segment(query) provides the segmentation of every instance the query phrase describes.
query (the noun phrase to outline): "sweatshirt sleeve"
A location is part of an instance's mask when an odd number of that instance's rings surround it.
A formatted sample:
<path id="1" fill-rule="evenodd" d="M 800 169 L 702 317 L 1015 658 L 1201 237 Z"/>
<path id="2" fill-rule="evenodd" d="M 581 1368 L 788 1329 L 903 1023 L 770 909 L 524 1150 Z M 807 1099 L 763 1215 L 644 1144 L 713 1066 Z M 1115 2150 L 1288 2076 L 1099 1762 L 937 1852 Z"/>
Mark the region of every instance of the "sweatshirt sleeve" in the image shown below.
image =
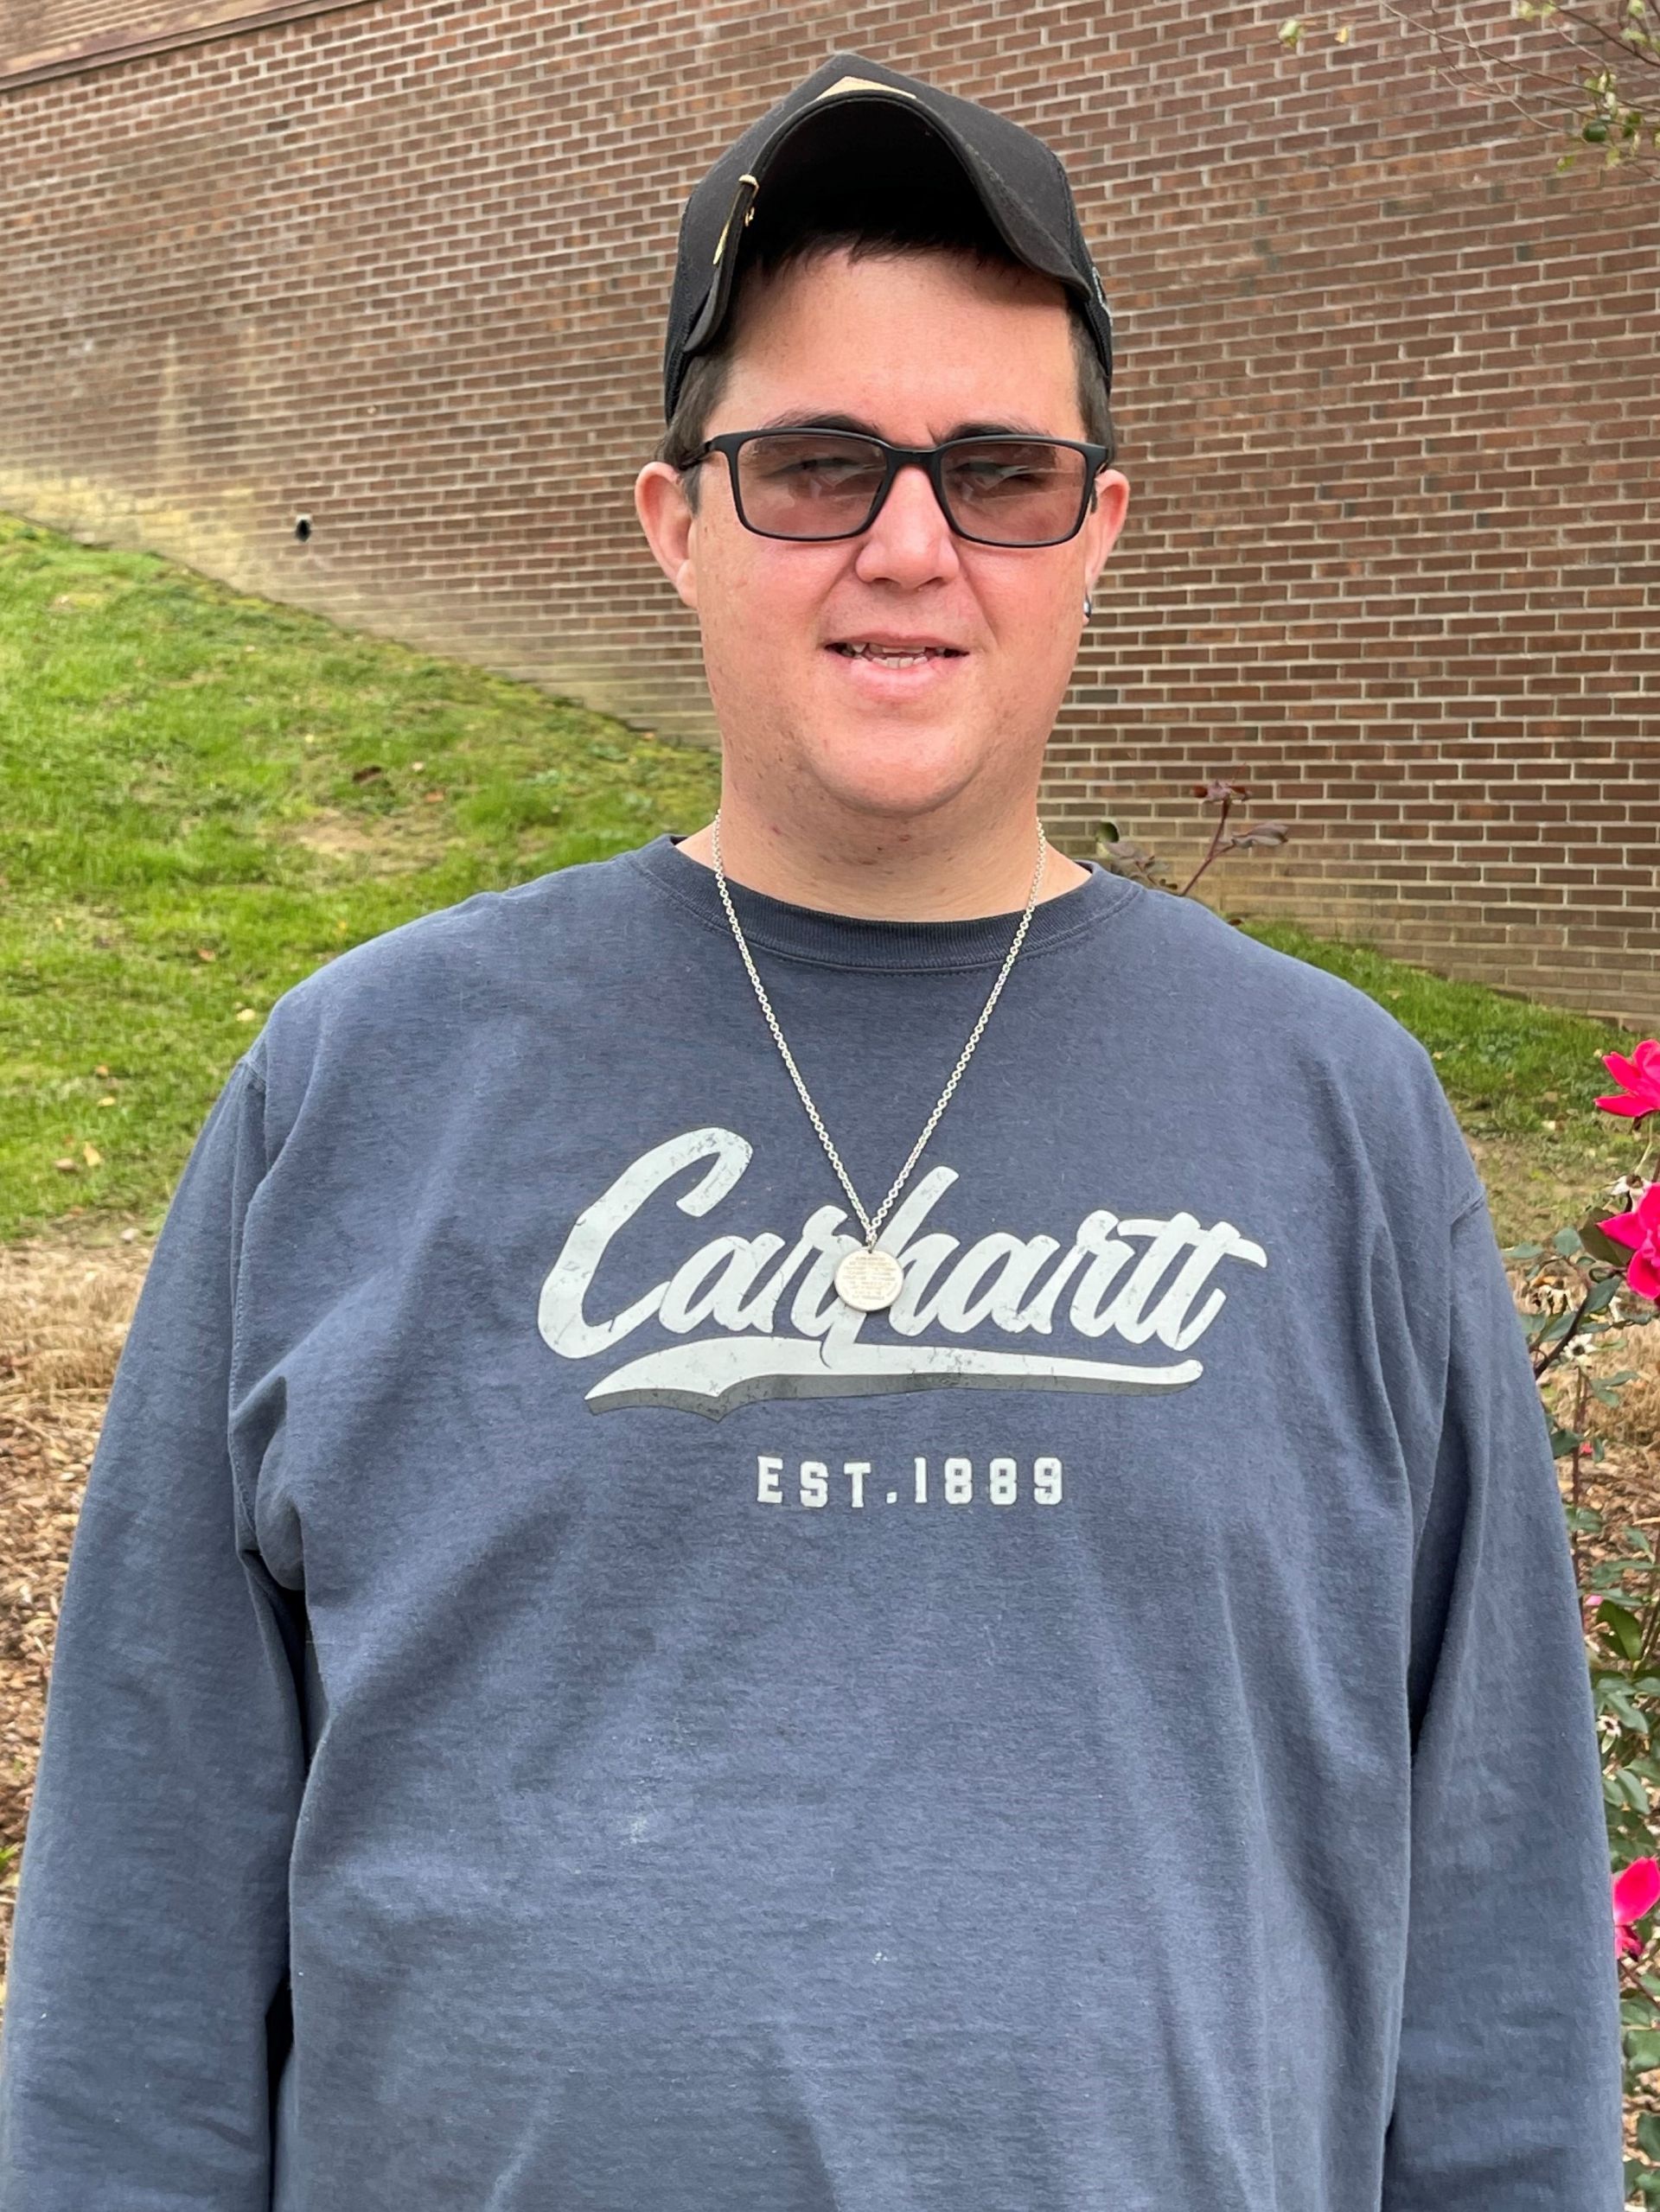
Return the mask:
<path id="1" fill-rule="evenodd" d="M 227 1451 L 234 1285 L 244 1214 L 264 1164 L 262 1087 L 246 1057 L 234 1067 L 199 1133 L 158 1237 L 112 1384 L 73 1539 L 59 1618 L 36 1782 L 22 1859 L 0 2052 L 0 2212 L 269 2212 L 271 2084 L 287 2044 L 287 1865 L 304 1769 L 301 1692 L 305 1630 L 297 1595 L 277 1585 L 259 1558 Z"/>
<path id="2" fill-rule="evenodd" d="M 1567 1530 L 1530 1359 L 1485 1205 L 1478 1201 L 1457 1216 L 1452 1232 L 1452 1320 L 1444 1419 L 1434 1478 L 1415 1559 L 1408 1687 L 1414 1737 L 1409 1926 L 1393 2113 L 1387 2137 L 1383 2212 L 1619 2212 L 1623 2202 L 1621 2056 L 1609 1853 L 1593 1706 Z"/>

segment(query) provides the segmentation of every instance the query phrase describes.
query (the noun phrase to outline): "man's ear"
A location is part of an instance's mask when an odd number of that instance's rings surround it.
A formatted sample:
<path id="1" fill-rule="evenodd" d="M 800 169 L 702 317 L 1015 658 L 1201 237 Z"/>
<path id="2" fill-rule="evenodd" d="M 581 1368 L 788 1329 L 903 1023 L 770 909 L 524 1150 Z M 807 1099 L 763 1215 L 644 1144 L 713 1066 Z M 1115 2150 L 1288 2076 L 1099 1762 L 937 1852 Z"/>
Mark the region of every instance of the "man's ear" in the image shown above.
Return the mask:
<path id="1" fill-rule="evenodd" d="M 1098 479 L 1095 507 L 1086 519 L 1083 533 L 1086 591 L 1092 591 L 1124 525 L 1130 491 L 1129 481 L 1116 469 L 1108 469 Z"/>
<path id="2" fill-rule="evenodd" d="M 666 462 L 653 461 L 642 469 L 634 486 L 637 516 L 654 556 L 686 607 L 697 608 L 694 539 L 696 520 L 680 473 Z"/>

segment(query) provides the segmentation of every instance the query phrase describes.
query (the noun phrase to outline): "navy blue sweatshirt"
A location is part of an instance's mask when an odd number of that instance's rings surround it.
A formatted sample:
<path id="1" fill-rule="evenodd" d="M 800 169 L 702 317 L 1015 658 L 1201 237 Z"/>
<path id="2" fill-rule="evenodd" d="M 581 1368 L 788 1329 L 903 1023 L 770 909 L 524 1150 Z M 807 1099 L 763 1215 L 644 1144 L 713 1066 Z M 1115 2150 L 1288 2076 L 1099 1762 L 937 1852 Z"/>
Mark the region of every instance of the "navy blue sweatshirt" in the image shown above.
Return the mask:
<path id="1" fill-rule="evenodd" d="M 3 2212 L 1618 2212 L 1622 2184 L 1616 1965 L 1598 1749 L 1568 1544 L 1545 1427 L 1479 1182 L 1425 1051 L 1370 999 L 1178 899 L 1102 872 L 1042 905 L 983 1040 L 881 1237 L 906 1274 L 894 1307 L 855 1315 L 831 1280 L 858 1227 L 763 1024 L 707 870 L 662 837 L 640 851 L 468 899 L 350 950 L 282 996 L 211 1109 L 172 1200 L 118 1367 L 72 1552 L 21 1884 L 0 2060 Z M 1015 922 L 848 920 L 735 888 L 736 903 L 788 1041 L 867 1208 L 889 1188 L 983 1004 Z"/>

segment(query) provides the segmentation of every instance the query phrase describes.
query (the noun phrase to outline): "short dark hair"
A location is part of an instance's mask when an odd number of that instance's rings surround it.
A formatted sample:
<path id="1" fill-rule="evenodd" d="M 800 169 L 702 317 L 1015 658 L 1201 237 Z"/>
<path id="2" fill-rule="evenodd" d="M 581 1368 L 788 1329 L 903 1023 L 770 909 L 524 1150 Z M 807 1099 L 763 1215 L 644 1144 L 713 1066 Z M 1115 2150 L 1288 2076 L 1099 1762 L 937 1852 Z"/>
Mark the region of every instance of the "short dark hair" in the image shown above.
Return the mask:
<path id="1" fill-rule="evenodd" d="M 707 421 L 723 392 L 742 325 L 744 306 L 759 279 L 846 251 L 852 259 L 900 254 L 943 253 L 988 266 L 1026 271 L 980 208 L 959 188 L 930 194 L 910 194 L 896 212 L 893 200 L 879 209 L 814 218 L 788 207 L 763 229 L 758 221 L 743 244 L 746 261 L 725 324 L 713 345 L 690 360 L 674 409 L 654 456 L 686 475 L 687 495 L 695 504 L 697 476 L 693 468 L 706 437 Z M 1081 308 L 1069 290 L 1066 297 L 1076 370 L 1079 407 L 1087 441 L 1106 446 L 1109 463 L 1117 454 L 1107 377 Z"/>

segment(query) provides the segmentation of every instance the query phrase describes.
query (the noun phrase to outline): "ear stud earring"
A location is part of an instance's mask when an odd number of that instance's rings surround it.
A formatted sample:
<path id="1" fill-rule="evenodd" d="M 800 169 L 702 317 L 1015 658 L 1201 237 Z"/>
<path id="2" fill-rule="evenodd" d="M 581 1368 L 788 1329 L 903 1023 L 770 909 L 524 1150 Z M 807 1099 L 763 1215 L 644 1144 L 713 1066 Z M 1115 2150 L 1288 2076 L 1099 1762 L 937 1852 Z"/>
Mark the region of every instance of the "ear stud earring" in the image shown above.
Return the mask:
<path id="1" fill-rule="evenodd" d="M 1085 595 L 1083 601 L 1083 616 L 1086 622 L 1092 618 L 1093 611 L 1093 602 L 1090 596 Z"/>

